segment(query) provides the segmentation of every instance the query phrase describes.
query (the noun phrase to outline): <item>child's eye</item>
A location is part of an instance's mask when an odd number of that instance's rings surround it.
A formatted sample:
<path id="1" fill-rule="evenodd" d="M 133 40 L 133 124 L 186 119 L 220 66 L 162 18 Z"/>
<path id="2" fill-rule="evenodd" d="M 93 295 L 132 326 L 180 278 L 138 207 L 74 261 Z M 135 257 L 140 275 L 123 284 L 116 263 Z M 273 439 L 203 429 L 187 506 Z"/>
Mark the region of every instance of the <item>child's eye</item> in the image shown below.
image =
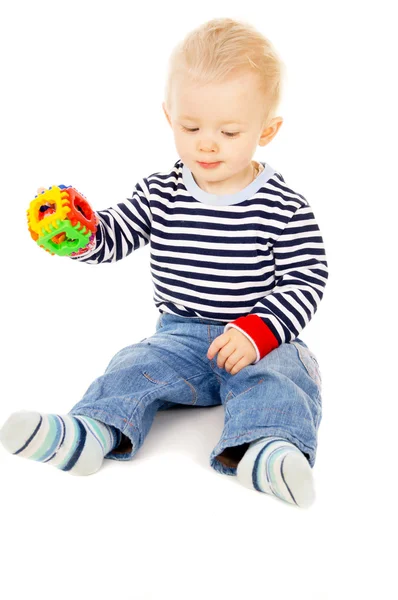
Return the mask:
<path id="1" fill-rule="evenodd" d="M 221 132 L 228 137 L 235 137 L 239 135 L 239 132 Z M 198 131 L 198 128 L 192 128 L 192 129 L 182 126 L 182 128 L 184 131 L 192 133 Z"/>

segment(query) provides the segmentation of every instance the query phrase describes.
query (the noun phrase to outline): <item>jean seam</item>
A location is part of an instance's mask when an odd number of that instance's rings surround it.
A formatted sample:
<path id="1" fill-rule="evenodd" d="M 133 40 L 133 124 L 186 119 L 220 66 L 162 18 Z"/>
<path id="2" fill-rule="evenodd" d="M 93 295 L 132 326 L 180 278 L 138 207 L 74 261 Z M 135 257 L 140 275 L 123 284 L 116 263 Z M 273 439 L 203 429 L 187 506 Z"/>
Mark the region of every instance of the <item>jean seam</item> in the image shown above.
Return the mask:
<path id="1" fill-rule="evenodd" d="M 259 385 L 259 384 L 264 382 L 264 379 L 260 379 L 257 383 L 251 386 L 245 390 L 236 395 L 234 394 L 233 394 L 235 399 L 242 395 L 246 393 L 252 389 Z M 231 392 L 229 393 L 233 393 L 231 389 Z"/>
<path id="2" fill-rule="evenodd" d="M 215 359 L 212 359 L 210 363 L 210 367 L 219 384 L 221 385 L 221 383 L 226 381 L 226 378 L 222 375 L 218 374 L 214 369 L 212 364 Z"/>
<path id="3" fill-rule="evenodd" d="M 176 385 L 177 383 L 184 382 L 189 384 L 187 385 L 192 385 L 188 383 L 188 381 L 196 377 L 202 376 L 207 374 L 204 372 L 199 374 L 198 374 L 187 379 L 180 377 L 175 381 L 167 383 L 167 384 L 162 387 L 162 390 L 172 385 Z M 138 408 L 144 399 L 149 395 L 157 391 L 156 387 L 152 390 L 147 391 L 137 403 L 136 407 L 135 407 L 131 417 L 135 414 Z M 193 404 L 195 404 L 197 400 L 197 397 L 196 400 Z"/>
<path id="4" fill-rule="evenodd" d="M 170 383 L 166 381 L 162 381 L 156 380 L 150 376 L 147 372 L 143 372 L 143 376 L 150 380 L 152 382 L 158 384 L 168 384 Z"/>
<path id="5" fill-rule="evenodd" d="M 191 389 L 191 393 L 192 391 L 194 402 L 193 400 L 192 405 L 196 404 L 197 402 L 198 397 L 196 389 L 194 387 L 188 380 L 184 379 L 182 380 L 189 385 Z M 190 379 L 192 379 L 191 377 Z"/>

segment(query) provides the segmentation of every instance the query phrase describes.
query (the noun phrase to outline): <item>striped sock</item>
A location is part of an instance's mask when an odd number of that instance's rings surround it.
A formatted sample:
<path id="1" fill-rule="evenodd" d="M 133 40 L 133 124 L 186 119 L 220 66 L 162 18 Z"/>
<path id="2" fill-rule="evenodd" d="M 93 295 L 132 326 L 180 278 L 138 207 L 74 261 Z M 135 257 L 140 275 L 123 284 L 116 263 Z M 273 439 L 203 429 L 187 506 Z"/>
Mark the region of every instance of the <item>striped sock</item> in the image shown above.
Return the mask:
<path id="1" fill-rule="evenodd" d="M 249 488 L 276 496 L 290 503 L 303 507 L 309 507 L 313 502 L 315 497 L 312 474 L 312 470 L 305 456 L 296 446 L 280 437 L 265 437 L 251 443 L 237 467 L 237 478 L 240 483 Z"/>
<path id="2" fill-rule="evenodd" d="M 80 416 L 49 414 L 41 414 L 37 412 L 20 411 L 12 414 L 4 424 L 0 431 L 0 440 L 7 451 L 16 455 L 38 461 L 48 463 L 64 471 L 68 471 L 76 475 L 88 475 L 97 471 L 101 466 L 105 455 L 120 444 L 122 435 L 119 430 L 90 417 Z"/>

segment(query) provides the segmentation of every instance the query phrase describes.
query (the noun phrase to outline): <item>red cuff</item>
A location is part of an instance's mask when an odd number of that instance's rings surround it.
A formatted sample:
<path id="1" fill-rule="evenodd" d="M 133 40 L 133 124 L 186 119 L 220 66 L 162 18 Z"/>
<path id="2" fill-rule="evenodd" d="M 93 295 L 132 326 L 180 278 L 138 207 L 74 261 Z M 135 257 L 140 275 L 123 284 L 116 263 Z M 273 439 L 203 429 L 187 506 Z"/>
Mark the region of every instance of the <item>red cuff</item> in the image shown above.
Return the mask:
<path id="1" fill-rule="evenodd" d="M 269 328 L 258 315 L 250 314 L 249 315 L 241 317 L 229 323 L 229 326 L 234 325 L 246 333 L 256 345 L 260 355 L 260 360 L 270 352 L 278 347 L 279 343 L 275 336 Z"/>

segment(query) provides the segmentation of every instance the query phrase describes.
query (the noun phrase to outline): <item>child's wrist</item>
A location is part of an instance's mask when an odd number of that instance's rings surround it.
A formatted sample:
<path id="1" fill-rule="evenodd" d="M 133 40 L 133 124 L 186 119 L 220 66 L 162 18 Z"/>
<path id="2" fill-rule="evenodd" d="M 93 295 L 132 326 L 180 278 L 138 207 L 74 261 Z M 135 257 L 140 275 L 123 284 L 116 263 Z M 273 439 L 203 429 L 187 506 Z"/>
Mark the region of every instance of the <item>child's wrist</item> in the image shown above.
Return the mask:
<path id="1" fill-rule="evenodd" d="M 85 247 L 78 250 L 77 252 L 74 252 L 68 256 L 73 257 L 74 257 L 82 255 L 87 253 L 94 249 L 96 245 L 96 234 L 92 232 L 89 242 Z"/>

